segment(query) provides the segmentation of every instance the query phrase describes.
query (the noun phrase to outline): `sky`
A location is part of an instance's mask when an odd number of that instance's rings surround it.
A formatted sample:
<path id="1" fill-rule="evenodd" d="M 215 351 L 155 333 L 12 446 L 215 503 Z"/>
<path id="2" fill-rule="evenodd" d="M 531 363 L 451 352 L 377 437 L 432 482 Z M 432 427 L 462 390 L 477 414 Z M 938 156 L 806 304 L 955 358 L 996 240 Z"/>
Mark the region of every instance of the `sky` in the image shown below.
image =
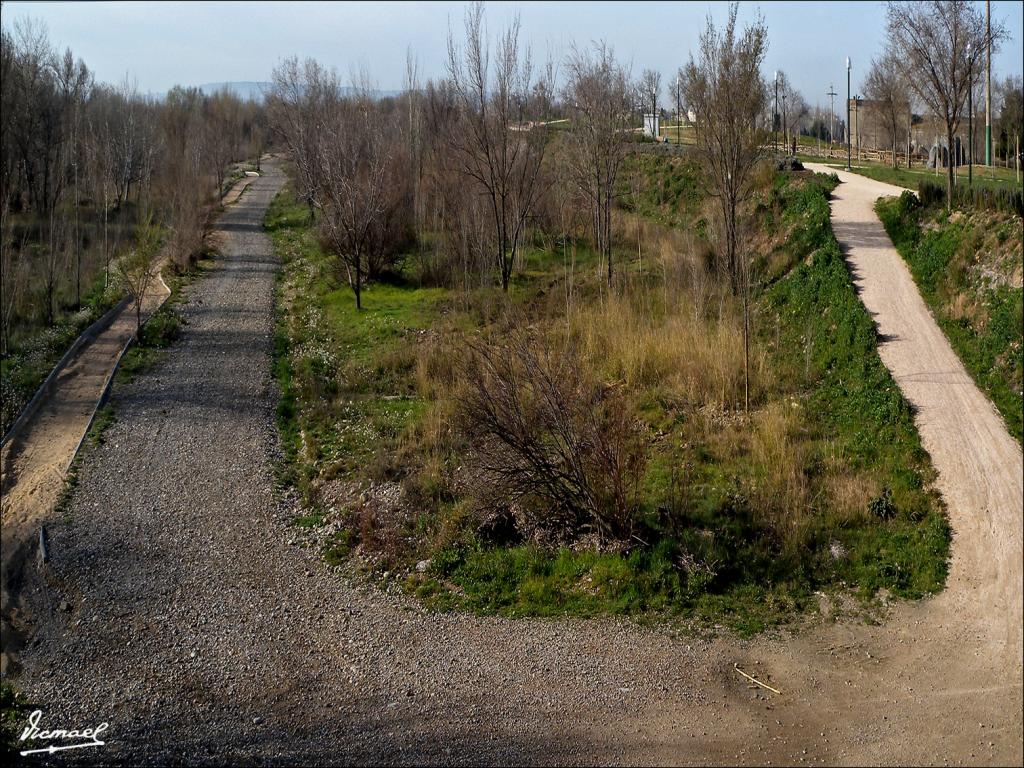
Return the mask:
<path id="1" fill-rule="evenodd" d="M 52 43 L 81 57 L 100 81 L 115 82 L 133 78 L 142 92 L 162 93 L 174 86 L 230 81 L 266 81 L 277 62 L 286 56 L 314 57 L 346 77 L 358 66 L 365 66 L 381 90 L 398 90 L 403 85 L 407 47 L 417 56 L 422 78 L 443 76 L 448 29 L 461 33 L 465 2 L 4 2 L 3 25 L 9 29 L 18 17 L 29 16 L 45 23 Z M 725 2 L 588 2 L 488 2 L 486 14 L 489 28 L 494 33 L 518 12 L 522 26 L 522 39 L 531 46 L 535 61 L 551 56 L 560 62 L 574 43 L 583 45 L 600 38 L 613 45 L 620 60 L 630 63 L 635 76 L 647 67 L 659 70 L 666 83 L 690 56 L 708 13 L 719 25 L 728 13 Z M 770 47 L 765 63 L 766 75 L 781 68 L 810 104 L 827 105 L 829 85 L 845 96 L 845 56 L 853 59 L 852 88 L 858 94 L 871 58 L 881 52 L 884 36 L 884 3 L 868 2 L 745 2 L 740 5 L 741 21 L 763 14 L 769 30 Z M 993 60 L 993 77 L 1024 71 L 1024 3 L 998 0 L 991 3 L 993 18 L 1004 21 L 1011 36 Z"/>

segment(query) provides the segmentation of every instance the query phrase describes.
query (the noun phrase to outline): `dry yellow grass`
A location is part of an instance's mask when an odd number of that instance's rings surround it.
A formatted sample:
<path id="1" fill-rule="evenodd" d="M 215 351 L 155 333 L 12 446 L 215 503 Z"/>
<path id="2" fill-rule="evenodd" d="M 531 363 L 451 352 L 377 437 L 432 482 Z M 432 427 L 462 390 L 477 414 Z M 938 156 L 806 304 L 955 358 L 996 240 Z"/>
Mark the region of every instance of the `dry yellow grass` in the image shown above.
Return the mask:
<path id="1" fill-rule="evenodd" d="M 806 473 L 806 444 L 800 434 L 803 424 L 802 409 L 796 404 L 776 400 L 763 410 L 753 415 L 751 434 L 751 457 L 755 467 L 756 486 L 751 492 L 758 502 L 752 506 L 780 536 L 786 543 L 800 541 L 803 527 L 809 516 L 809 485 Z"/>
<path id="2" fill-rule="evenodd" d="M 612 293 L 572 312 L 569 325 L 584 354 L 606 378 L 621 381 L 635 391 L 657 387 L 669 391 L 694 406 L 710 405 L 726 409 L 736 408 L 743 398 L 743 347 L 742 320 L 737 301 L 724 290 L 709 269 L 711 255 L 706 244 L 685 233 L 647 227 L 652 257 L 648 267 L 660 277 L 660 290 L 632 292 L 627 296 Z M 751 346 L 751 380 L 754 393 L 770 384 L 765 353 L 753 342 Z"/>

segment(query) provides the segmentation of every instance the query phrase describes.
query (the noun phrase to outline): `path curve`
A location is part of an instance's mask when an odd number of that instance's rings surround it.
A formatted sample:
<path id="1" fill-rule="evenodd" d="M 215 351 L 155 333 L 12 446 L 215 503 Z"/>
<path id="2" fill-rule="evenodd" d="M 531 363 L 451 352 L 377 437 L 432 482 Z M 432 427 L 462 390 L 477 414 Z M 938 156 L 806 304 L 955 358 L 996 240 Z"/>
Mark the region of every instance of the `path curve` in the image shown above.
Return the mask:
<path id="1" fill-rule="evenodd" d="M 701 641 L 619 620 L 514 620 L 426 612 L 408 598 L 352 584 L 323 565 L 318 555 L 290 544 L 289 514 L 273 493 L 275 392 L 270 371 L 275 260 L 259 222 L 284 177 L 270 167 L 220 223 L 225 236 L 224 258 L 187 292 L 183 336 L 151 373 L 118 391 L 118 420 L 84 460 L 69 519 L 53 522 L 53 559 L 43 588 L 31 594 L 43 620 L 19 681 L 31 696 L 50 705 L 46 719 L 64 727 L 109 721 L 102 760 L 127 763 L 507 763 L 815 764 L 976 763 L 1021 763 L 1021 588 L 1020 453 L 1000 453 L 1001 434 L 928 327 L 929 317 L 870 213 L 871 190 L 850 178 L 835 193 L 834 219 L 868 305 L 893 338 L 881 351 L 922 415 L 922 433 L 933 454 L 956 534 L 949 589 L 933 599 L 897 606 L 882 626 L 821 625 L 793 638 Z M 783 691 L 779 696 L 752 689 L 734 670 L 735 664 Z M 925 344 L 930 350 L 915 366 L 910 345 L 893 350 L 892 344 Z M 971 472 L 980 460 L 1003 460 L 978 477 Z M 952 411 L 935 419 L 934 402 Z"/>

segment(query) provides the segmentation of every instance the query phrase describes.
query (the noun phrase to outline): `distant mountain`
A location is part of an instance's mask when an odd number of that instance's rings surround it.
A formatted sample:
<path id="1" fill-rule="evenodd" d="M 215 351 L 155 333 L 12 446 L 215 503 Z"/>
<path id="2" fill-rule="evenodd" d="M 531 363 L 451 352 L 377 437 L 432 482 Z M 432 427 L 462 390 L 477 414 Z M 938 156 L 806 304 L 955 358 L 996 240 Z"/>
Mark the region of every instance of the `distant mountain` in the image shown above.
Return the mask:
<path id="1" fill-rule="evenodd" d="M 263 101 L 265 94 L 269 92 L 272 86 L 271 82 L 247 81 L 234 81 L 230 82 L 224 82 L 203 84 L 198 86 L 199 90 L 204 94 L 209 95 L 226 89 L 240 99 L 245 100 Z"/>
<path id="2" fill-rule="evenodd" d="M 197 86 L 206 96 L 225 89 L 243 100 L 251 99 L 255 101 L 261 102 L 273 87 L 271 82 L 255 81 L 230 81 L 228 82 L 208 83 Z M 378 90 L 374 92 L 377 98 L 384 98 L 400 96 L 403 92 L 396 90 Z M 354 94 L 354 89 L 349 86 L 342 86 L 343 95 L 348 96 Z"/>

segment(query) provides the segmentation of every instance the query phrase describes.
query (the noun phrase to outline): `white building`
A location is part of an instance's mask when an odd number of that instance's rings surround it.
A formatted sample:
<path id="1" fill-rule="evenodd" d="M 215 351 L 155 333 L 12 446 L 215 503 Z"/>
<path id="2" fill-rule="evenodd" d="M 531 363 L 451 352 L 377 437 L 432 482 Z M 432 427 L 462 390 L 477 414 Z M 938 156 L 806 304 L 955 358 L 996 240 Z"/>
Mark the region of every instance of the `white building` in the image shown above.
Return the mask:
<path id="1" fill-rule="evenodd" d="M 643 116 L 643 131 L 644 135 L 656 138 L 660 136 L 660 126 L 658 114 L 646 113 Z"/>

